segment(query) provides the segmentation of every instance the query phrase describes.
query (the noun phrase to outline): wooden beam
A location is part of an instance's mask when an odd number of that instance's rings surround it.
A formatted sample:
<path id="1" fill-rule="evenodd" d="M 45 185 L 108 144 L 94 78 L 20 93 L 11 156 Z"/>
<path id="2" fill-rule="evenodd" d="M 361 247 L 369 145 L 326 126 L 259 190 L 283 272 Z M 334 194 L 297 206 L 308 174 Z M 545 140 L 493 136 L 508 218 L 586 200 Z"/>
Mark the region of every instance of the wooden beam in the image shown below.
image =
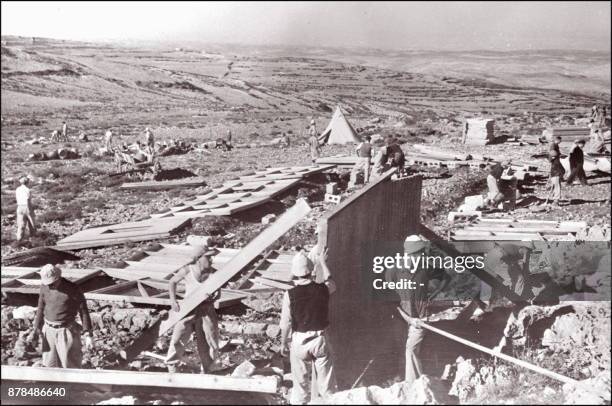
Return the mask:
<path id="1" fill-rule="evenodd" d="M 276 393 L 278 386 L 278 381 L 275 377 L 243 378 L 205 374 L 170 373 L 150 372 L 138 372 L 114 370 L 30 367 L 1 365 L 1 373 L 3 382 L 7 380 L 43 382 L 52 382 L 101 385 L 135 386 L 159 388 L 175 388 L 248 392 Z"/>
<path id="2" fill-rule="evenodd" d="M 163 322 L 160 328 L 160 334 L 162 334 L 172 327 L 177 322 L 184 317 L 216 291 L 224 286 L 227 282 L 259 256 L 262 252 L 275 242 L 310 212 L 311 209 L 304 199 L 300 199 L 293 207 L 289 209 L 273 223 L 246 246 L 237 255 L 224 265 L 222 269 L 212 274 L 202 285 L 202 286 L 185 298 L 181 303 L 181 308 L 179 312 L 175 312 L 171 311 L 168 319 Z"/>
<path id="3" fill-rule="evenodd" d="M 480 345 L 434 327 L 422 321 L 422 326 L 426 329 L 467 346 L 474 348 L 485 353 L 530 370 L 561 382 L 573 384 L 577 383 L 578 381 L 557 373 L 529 363 Z M 408 321 L 408 316 L 400 307 L 396 307 L 404 319 Z"/>

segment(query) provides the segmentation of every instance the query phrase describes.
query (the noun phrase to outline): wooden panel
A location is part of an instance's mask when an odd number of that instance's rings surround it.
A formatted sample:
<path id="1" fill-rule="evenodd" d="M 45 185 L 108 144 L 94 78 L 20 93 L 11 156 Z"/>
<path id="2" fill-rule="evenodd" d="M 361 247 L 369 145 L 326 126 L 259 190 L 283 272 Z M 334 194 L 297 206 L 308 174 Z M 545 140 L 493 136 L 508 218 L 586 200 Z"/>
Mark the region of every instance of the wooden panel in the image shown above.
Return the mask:
<path id="1" fill-rule="evenodd" d="M 232 278 L 252 262 L 266 249 L 283 235 L 303 218 L 311 210 L 306 201 L 300 198 L 293 207 L 289 209 L 245 247 L 220 270 L 216 272 L 203 283 L 202 287 L 195 291 L 184 299 L 179 312 L 170 312 L 168 319 L 164 321 L 160 327 L 160 335 L 165 332 L 197 306 L 209 297 L 214 292 L 222 287 Z"/>
<path id="2" fill-rule="evenodd" d="M 422 178 L 418 176 L 395 180 L 390 179 L 395 170 L 390 170 L 381 177 L 366 186 L 337 207 L 322 220 L 318 243 L 320 247 L 327 247 L 329 251 L 328 264 L 338 289 L 330 301 L 330 325 L 328 329 L 339 384 L 342 389 L 349 387 L 371 359 L 375 359 L 368 372 L 382 379 L 403 376 L 404 351 L 406 332 L 405 324 L 396 315 L 395 307 L 398 302 L 375 300 L 370 293 L 364 290 L 368 282 L 365 275 L 371 276 L 371 269 L 363 269 L 361 253 L 364 245 L 380 242 L 398 242 L 400 251 L 406 236 L 419 232 L 421 189 Z"/>
<path id="3" fill-rule="evenodd" d="M 129 386 L 178 388 L 252 392 L 277 393 L 278 380 L 274 377 L 246 378 L 236 378 L 227 376 L 200 374 L 145 372 L 137 372 L 113 370 L 53 368 L 13 366 L 1 365 L 2 380 L 9 380 L 43 382 L 53 382 L 101 385 L 117 385 L 121 387 Z"/>

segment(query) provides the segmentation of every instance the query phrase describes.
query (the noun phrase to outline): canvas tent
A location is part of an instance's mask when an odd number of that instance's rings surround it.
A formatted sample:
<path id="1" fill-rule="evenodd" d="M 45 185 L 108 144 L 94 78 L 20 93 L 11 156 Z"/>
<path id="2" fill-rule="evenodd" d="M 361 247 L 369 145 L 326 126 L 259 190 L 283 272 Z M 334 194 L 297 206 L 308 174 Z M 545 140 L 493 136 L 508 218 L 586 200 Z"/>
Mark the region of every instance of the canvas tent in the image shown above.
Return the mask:
<path id="1" fill-rule="evenodd" d="M 360 140 L 355 131 L 342 112 L 338 105 L 330 122 L 324 132 L 319 137 L 319 144 L 337 144 L 358 143 Z"/>

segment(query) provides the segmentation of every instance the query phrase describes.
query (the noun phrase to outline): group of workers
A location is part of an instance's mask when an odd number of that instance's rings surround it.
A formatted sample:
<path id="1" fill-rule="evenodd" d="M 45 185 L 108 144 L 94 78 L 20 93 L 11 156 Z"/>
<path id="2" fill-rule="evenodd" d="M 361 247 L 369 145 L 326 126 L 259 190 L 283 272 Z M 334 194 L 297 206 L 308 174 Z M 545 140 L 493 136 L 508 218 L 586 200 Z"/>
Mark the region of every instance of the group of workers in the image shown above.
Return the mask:
<path id="1" fill-rule="evenodd" d="M 550 193 L 547 199 L 553 204 L 559 206 L 562 195 L 561 190 L 561 185 L 566 171 L 561 162 L 561 154 L 559 146 L 562 140 L 558 135 L 551 142 L 549 152 L 550 169 L 549 182 Z M 570 172 L 566 179 L 567 186 L 572 186 L 577 178 L 585 187 L 588 183 L 584 167 L 584 149 L 586 142 L 582 139 L 575 140 L 569 153 L 569 164 Z"/>

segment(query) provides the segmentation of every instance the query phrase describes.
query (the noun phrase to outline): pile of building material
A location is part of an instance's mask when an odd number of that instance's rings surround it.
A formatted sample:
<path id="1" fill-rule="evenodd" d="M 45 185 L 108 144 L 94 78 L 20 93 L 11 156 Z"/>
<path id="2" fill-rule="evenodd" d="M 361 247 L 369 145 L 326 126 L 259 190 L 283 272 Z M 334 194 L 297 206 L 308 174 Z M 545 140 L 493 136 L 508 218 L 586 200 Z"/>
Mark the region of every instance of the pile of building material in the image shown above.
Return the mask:
<path id="1" fill-rule="evenodd" d="M 455 242 L 463 242 L 463 244 L 452 243 L 458 249 L 463 252 L 485 252 L 492 247 L 493 241 L 520 241 L 524 240 L 541 241 L 575 241 L 578 235 L 585 232 L 588 226 L 586 222 L 580 221 L 556 221 L 486 218 L 482 217 L 469 219 L 464 223 L 455 225 L 453 229 L 449 231 L 449 240 Z"/>
<path id="2" fill-rule="evenodd" d="M 213 189 L 209 192 L 186 201 L 163 212 L 151 214 L 152 218 L 167 218 L 176 217 L 193 218 L 207 216 L 231 215 L 238 212 L 266 203 L 278 195 L 296 185 L 305 177 L 331 169 L 336 165 L 315 165 L 311 166 L 283 168 L 272 168 L 249 175 L 242 176 L 238 179 L 225 182 L 221 187 Z"/>
<path id="3" fill-rule="evenodd" d="M 547 141 L 551 141 L 553 139 L 558 136 L 562 138 L 562 142 L 574 142 L 575 140 L 582 139 L 587 140 L 590 136 L 591 131 L 589 127 L 550 127 L 543 131 L 542 135 Z"/>
<path id="4" fill-rule="evenodd" d="M 465 120 L 463 143 L 473 145 L 486 145 L 498 141 L 495 136 L 494 131 L 494 119 L 473 118 Z"/>
<path id="5" fill-rule="evenodd" d="M 171 235 L 184 227 L 191 220 L 188 218 L 177 218 L 151 219 L 139 221 L 92 228 L 83 230 L 65 238 L 57 242 L 56 248 L 63 250 L 73 250 L 122 244 L 130 241 L 135 242 L 145 241 L 169 237 Z"/>
<path id="6" fill-rule="evenodd" d="M 125 189 L 135 189 L 158 190 L 171 188 L 186 187 L 193 187 L 206 186 L 206 180 L 200 177 L 191 177 L 187 178 L 174 180 L 156 181 L 133 182 L 121 184 L 120 188 Z"/>

